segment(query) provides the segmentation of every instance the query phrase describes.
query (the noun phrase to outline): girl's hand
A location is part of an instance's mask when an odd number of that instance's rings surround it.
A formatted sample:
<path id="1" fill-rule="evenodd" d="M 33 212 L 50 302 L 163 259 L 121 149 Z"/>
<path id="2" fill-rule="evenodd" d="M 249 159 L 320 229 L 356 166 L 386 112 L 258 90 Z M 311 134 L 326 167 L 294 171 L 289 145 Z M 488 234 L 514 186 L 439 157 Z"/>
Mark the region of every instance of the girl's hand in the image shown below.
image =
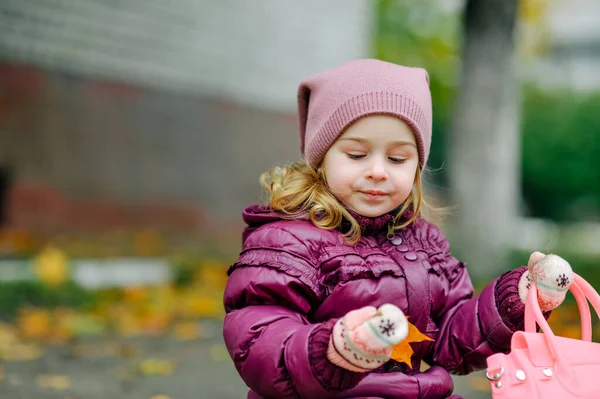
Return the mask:
<path id="1" fill-rule="evenodd" d="M 573 281 L 573 272 L 568 262 L 559 256 L 551 254 L 545 255 L 539 252 L 535 252 L 529 257 L 528 269 L 523 275 L 519 283 L 519 294 L 522 301 L 526 303 L 531 282 L 535 282 L 538 289 L 538 300 L 541 311 L 546 312 L 555 309 L 564 301 L 567 292 Z"/>
<path id="2" fill-rule="evenodd" d="M 363 372 L 377 368 L 389 360 L 392 353 L 392 347 L 407 337 L 408 333 L 408 322 L 402 311 L 397 306 L 390 304 L 385 304 L 376 309 L 373 305 L 349 312 L 335 324 L 330 341 L 327 356 L 332 363 L 352 371 Z"/>

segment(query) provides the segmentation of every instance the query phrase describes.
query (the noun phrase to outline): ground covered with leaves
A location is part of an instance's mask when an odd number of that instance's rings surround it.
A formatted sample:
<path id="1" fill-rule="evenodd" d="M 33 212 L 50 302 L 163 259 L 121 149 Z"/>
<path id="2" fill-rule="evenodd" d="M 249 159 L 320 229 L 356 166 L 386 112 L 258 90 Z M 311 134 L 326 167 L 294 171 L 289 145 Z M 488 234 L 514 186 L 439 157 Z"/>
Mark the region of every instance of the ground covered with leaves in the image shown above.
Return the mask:
<path id="1" fill-rule="evenodd" d="M 0 397 L 32 399 L 45 398 L 80 399 L 126 398 L 131 399 L 242 398 L 247 390 L 234 368 L 222 341 L 222 294 L 226 278 L 226 266 L 221 262 L 208 260 L 175 274 L 175 279 L 160 285 L 102 289 L 93 291 L 84 290 L 60 275 L 66 274 L 60 262 L 47 263 L 44 270 L 38 270 L 34 281 L 3 282 L 0 291 L 4 321 L 0 322 Z"/>
<path id="2" fill-rule="evenodd" d="M 22 346 L 22 357 L 27 352 L 29 359 L 3 361 L 0 373 L 0 398 L 36 399 L 40 398 L 83 399 L 126 398 L 131 399 L 242 398 L 247 390 L 235 371 L 223 344 L 221 336 L 221 325 L 218 321 L 206 320 L 197 322 L 199 335 L 192 339 L 182 341 L 173 335 L 139 336 L 129 338 L 106 336 L 82 339 L 69 344 L 38 346 L 30 343 L 27 350 Z M 3 339 L 7 339 L 5 329 Z M 17 345 L 25 345 L 18 341 Z"/>
<path id="3" fill-rule="evenodd" d="M 17 262 L 24 269 L 10 275 L 19 278 L 0 281 L 0 397 L 32 399 L 45 398 L 82 399 L 126 398 L 131 399 L 244 398 L 248 390 L 237 374 L 225 348 L 222 337 L 222 294 L 226 282 L 227 256 L 199 250 L 198 240 L 185 248 L 171 246 L 166 237 L 155 231 L 143 231 L 136 235 L 113 234 L 41 239 L 27 232 L 0 231 L 0 253 L 5 272 Z M 169 280 L 150 285 L 145 284 L 87 289 L 77 284 L 73 277 L 74 259 L 82 257 L 103 260 L 119 258 L 148 258 L 165 259 L 173 269 Z"/>
<path id="4" fill-rule="evenodd" d="M 144 232 L 128 247 L 122 237 L 112 237 L 115 243 L 125 247 L 120 253 L 114 249 L 93 254 L 100 248 L 112 248 L 84 240 L 78 247 L 63 245 L 42 246 L 30 252 L 31 262 L 30 279 L 0 282 L 0 398 L 31 399 L 53 398 L 68 399 L 177 399 L 198 398 L 233 399 L 246 397 L 247 388 L 238 375 L 224 346 L 222 335 L 223 308 L 222 296 L 227 277 L 226 270 L 231 259 L 226 256 L 189 253 L 180 249 L 169 251 L 178 255 L 172 257 L 162 249 L 165 245 L 160 235 Z M 172 279 L 153 285 L 137 285 L 89 290 L 77 285 L 71 277 L 70 259 L 85 254 L 92 254 L 104 259 L 114 256 L 165 257 L 173 268 Z M 550 323 L 556 334 L 575 338 L 580 336 L 579 317 L 574 301 L 570 300 L 553 313 Z M 456 378 L 456 393 L 470 399 L 487 399 L 491 397 L 489 383 L 480 371 L 467 377 Z M 410 344 L 395 348 L 394 357 L 400 360 L 411 357 Z M 416 330 L 411 336 L 412 342 L 427 339 Z M 595 341 L 598 337 L 599 328 L 595 328 Z"/>

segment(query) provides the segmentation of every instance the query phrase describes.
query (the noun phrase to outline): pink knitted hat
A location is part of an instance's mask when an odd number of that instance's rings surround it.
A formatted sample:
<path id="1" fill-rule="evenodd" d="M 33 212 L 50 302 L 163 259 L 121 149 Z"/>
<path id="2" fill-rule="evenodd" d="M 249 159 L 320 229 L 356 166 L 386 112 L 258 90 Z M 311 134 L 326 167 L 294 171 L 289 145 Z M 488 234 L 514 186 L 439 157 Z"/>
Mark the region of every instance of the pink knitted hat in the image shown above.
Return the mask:
<path id="1" fill-rule="evenodd" d="M 413 129 L 418 147 L 420 164 L 425 165 L 429 154 L 432 131 L 432 108 L 428 74 L 424 69 L 407 67 L 373 59 L 358 59 L 308 77 L 298 87 L 298 107 L 302 154 L 310 165 L 318 166 L 329 148 L 350 124 L 364 116 L 376 114 L 386 114 L 399 117 Z"/>

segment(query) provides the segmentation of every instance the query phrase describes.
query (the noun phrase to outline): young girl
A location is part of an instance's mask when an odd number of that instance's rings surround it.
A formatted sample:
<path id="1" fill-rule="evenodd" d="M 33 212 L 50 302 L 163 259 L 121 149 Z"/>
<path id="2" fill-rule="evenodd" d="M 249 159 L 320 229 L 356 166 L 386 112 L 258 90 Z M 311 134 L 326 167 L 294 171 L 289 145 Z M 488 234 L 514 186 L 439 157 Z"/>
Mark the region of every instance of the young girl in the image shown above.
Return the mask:
<path id="1" fill-rule="evenodd" d="M 237 370 L 250 389 L 249 398 L 389 398 L 423 399 L 456 398 L 450 373 L 465 374 L 485 367 L 488 355 L 509 349 L 511 335 L 523 326 L 524 303 L 530 281 L 537 280 L 541 307 L 546 312 L 561 304 L 573 276 L 568 263 L 542 262 L 544 255 L 534 252 L 528 265 L 502 274 L 475 297 L 465 264 L 451 256 L 448 242 L 440 230 L 420 216 L 423 200 L 421 175 L 427 161 L 431 139 L 432 111 L 427 71 L 364 58 L 312 76 L 300 84 L 298 94 L 301 146 L 304 162 L 273 169 L 260 178 L 270 194 L 269 206 L 254 205 L 244 210 L 245 229 L 240 257 L 230 270 L 224 297 L 225 310 L 224 339 Z M 414 351 L 409 364 L 391 359 L 392 347 L 407 337 L 408 321 L 432 339 L 410 344 Z M 421 372 L 422 360 L 431 367 Z"/>

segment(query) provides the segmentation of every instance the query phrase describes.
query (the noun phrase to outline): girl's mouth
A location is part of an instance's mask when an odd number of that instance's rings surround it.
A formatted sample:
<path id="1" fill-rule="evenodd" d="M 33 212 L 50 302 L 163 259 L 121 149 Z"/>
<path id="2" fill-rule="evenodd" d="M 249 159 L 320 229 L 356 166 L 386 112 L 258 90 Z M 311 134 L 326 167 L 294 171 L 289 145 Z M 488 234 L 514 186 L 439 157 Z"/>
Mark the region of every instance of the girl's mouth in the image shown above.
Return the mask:
<path id="1" fill-rule="evenodd" d="M 362 191 L 363 194 L 370 198 L 379 198 L 387 194 L 387 193 L 384 192 L 379 190 L 368 190 L 366 191 Z"/>

